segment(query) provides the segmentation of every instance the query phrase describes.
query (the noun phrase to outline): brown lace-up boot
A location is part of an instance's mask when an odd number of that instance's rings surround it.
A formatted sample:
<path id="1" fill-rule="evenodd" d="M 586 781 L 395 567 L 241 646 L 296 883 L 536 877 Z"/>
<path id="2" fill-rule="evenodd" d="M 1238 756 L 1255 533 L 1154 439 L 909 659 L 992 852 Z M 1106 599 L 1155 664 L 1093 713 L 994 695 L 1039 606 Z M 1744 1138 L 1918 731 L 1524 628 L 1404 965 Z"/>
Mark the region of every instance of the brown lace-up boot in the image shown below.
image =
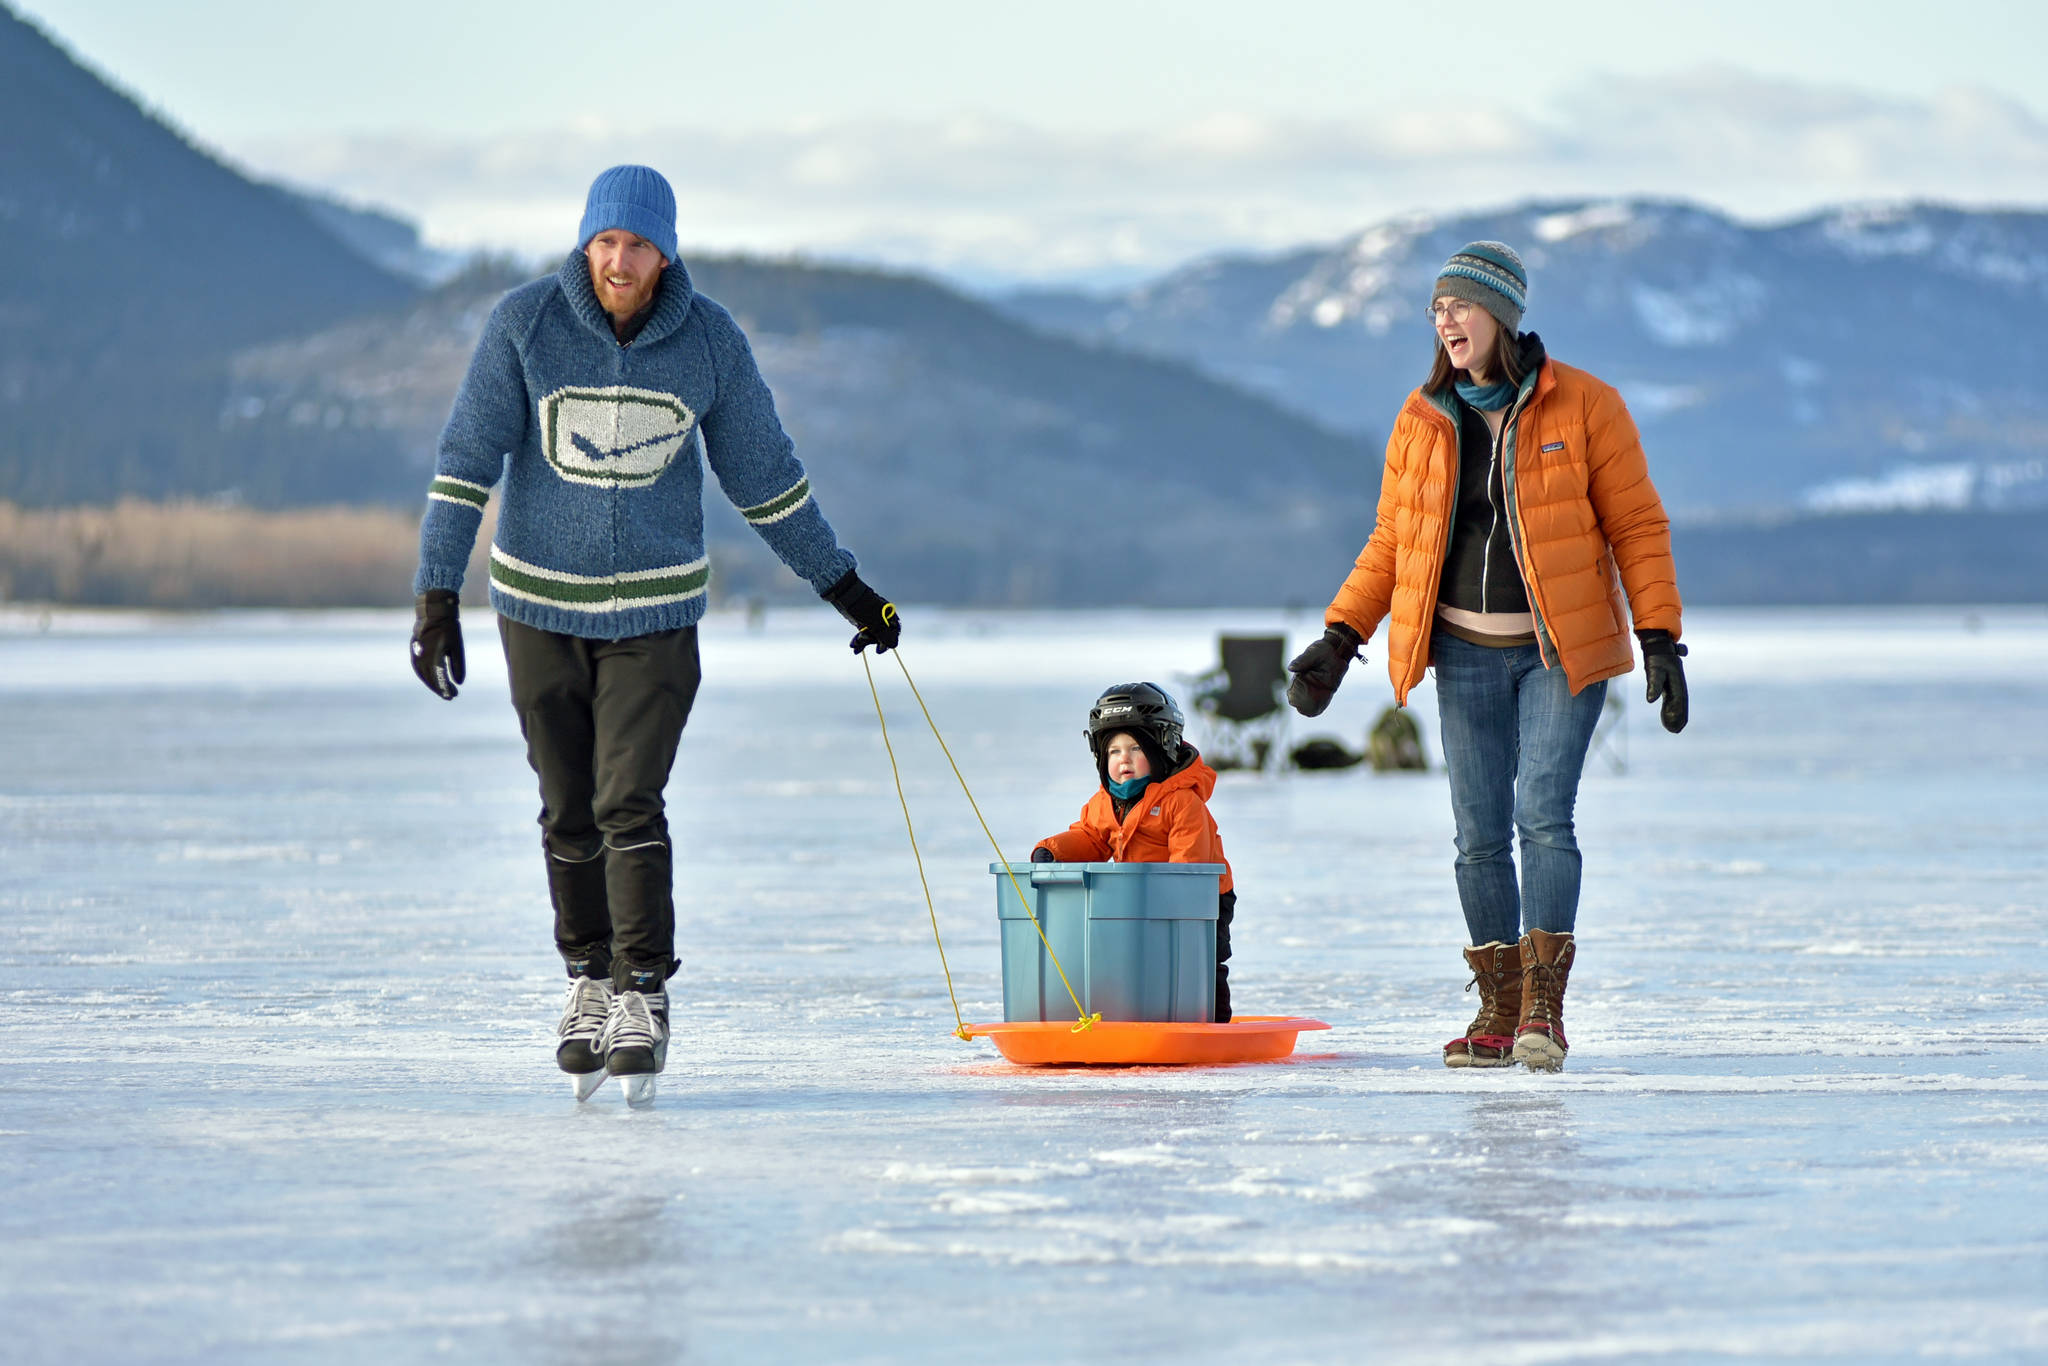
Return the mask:
<path id="1" fill-rule="evenodd" d="M 1520 946 L 1496 941 L 1462 950 L 1473 977 L 1466 990 L 1477 987 L 1480 1000 L 1478 1012 L 1465 1035 L 1444 1045 L 1444 1063 L 1451 1067 L 1500 1067 L 1513 1065 L 1513 1030 L 1521 1015 L 1523 970 Z"/>
<path id="2" fill-rule="evenodd" d="M 1512 1060 L 1524 1064 L 1532 1070 L 1561 1071 L 1568 1047 L 1562 1021 L 1562 1004 L 1575 954 L 1573 934 L 1529 930 L 1519 942 L 1522 977 L 1521 1007 Z"/>

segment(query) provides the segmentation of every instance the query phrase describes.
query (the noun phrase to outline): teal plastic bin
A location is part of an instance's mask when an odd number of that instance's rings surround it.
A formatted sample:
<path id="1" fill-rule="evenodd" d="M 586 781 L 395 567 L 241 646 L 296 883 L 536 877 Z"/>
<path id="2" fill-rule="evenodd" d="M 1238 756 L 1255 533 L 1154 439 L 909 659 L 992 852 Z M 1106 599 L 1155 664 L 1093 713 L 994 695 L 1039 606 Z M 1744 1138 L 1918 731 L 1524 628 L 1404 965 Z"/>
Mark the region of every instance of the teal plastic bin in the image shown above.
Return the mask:
<path id="1" fill-rule="evenodd" d="M 1030 918 L 1035 914 L 1085 1011 L 1107 1020 L 1201 1023 L 1213 1018 L 1216 962 L 1216 924 L 1222 864 L 1088 862 L 990 864 L 996 879 L 1006 1021 L 1077 1020 L 1073 1003 Z M 1015 874 L 1016 886 L 1032 904 L 1029 914 L 1006 872 Z"/>

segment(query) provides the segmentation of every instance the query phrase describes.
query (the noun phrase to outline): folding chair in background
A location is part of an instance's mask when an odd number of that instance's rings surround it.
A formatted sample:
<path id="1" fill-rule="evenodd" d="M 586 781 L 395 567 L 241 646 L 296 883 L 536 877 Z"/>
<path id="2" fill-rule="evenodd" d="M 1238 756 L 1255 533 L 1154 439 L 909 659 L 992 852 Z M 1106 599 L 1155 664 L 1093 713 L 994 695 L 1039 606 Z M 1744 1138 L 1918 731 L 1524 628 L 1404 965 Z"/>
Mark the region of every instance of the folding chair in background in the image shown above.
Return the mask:
<path id="1" fill-rule="evenodd" d="M 1193 679 L 1192 703 L 1214 745 L 1214 752 L 1204 748 L 1204 757 L 1216 770 L 1237 769 L 1258 770 L 1283 767 L 1289 713 L 1284 703 L 1286 640 L 1284 635 L 1222 636 L 1218 640 L 1220 665 Z"/>

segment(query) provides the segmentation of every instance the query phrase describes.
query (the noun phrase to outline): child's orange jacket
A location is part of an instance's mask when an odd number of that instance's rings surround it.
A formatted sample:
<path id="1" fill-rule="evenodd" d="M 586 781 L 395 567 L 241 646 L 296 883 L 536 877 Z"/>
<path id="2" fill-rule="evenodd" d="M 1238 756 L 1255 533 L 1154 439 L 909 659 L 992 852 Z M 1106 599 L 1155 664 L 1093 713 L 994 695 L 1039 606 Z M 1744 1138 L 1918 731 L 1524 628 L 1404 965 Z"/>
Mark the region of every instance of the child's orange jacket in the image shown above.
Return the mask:
<path id="1" fill-rule="evenodd" d="M 1100 786 L 1084 806 L 1079 819 L 1069 829 L 1040 841 L 1038 847 L 1048 848 L 1062 863 L 1092 861 L 1218 863 L 1225 865 L 1218 892 L 1232 891 L 1233 883 L 1216 824 L 1205 805 L 1216 784 L 1216 772 L 1198 756 L 1179 772 L 1148 785 L 1131 804 L 1121 823 L 1116 819 L 1112 796 Z"/>

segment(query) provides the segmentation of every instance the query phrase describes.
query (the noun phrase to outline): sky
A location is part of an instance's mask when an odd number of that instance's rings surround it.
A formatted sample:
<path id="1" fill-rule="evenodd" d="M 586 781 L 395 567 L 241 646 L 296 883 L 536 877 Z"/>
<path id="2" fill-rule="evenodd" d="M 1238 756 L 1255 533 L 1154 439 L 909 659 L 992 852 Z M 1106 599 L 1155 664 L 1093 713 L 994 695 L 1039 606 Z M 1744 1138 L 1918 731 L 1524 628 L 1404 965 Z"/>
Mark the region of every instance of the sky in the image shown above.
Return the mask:
<path id="1" fill-rule="evenodd" d="M 858 260 L 929 270 L 968 284 L 1123 284 L 1218 251 L 1269 251 L 1336 240 L 1395 214 L 1451 212 L 1524 200 L 1651 195 L 1692 199 L 1755 222 L 1841 203 L 1906 198 L 2048 208 L 2048 4 L 1578 1 L 1516 7 L 1269 0 L 1038 0 L 1029 6 L 902 0 L 573 6 L 518 0 L 282 6 L 271 0 L 5 0 L 189 136 L 248 172 L 400 213 L 437 245 L 542 254 L 568 247 L 590 176 L 618 160 L 648 161 L 678 190 L 680 240 L 690 249 Z"/>

